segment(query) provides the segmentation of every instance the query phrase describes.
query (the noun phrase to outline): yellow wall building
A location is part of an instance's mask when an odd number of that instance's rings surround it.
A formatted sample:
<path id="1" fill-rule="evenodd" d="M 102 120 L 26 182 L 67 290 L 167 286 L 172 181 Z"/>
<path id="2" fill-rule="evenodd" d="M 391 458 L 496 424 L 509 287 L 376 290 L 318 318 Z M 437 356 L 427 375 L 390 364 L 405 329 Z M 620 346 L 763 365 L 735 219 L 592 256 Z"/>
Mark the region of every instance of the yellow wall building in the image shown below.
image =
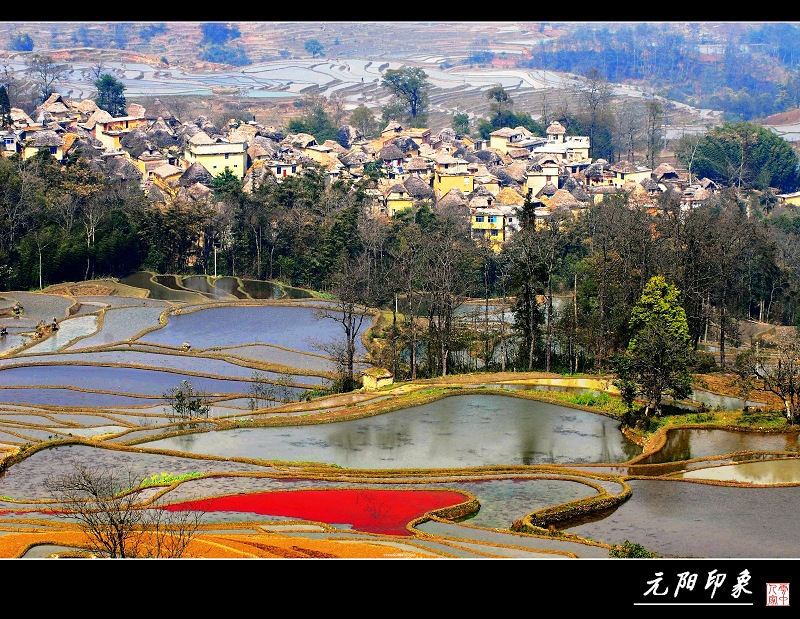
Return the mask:
<path id="1" fill-rule="evenodd" d="M 232 142 L 193 143 L 191 139 L 184 152 L 184 158 L 187 168 L 197 161 L 213 176 L 217 176 L 227 169 L 236 177 L 242 179 L 246 171 L 247 160 L 246 143 Z"/>

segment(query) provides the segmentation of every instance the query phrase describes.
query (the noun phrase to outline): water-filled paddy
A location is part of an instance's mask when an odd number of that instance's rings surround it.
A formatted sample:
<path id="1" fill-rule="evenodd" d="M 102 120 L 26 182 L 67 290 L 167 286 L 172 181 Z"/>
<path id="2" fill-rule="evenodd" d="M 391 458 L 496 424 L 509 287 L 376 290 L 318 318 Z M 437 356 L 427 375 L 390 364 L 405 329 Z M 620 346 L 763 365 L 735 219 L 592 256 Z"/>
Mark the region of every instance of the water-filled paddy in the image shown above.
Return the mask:
<path id="1" fill-rule="evenodd" d="M 473 467 L 504 464 L 619 462 L 629 460 L 641 453 L 641 449 L 622 435 L 615 420 L 604 416 L 536 401 L 499 395 L 469 394 L 449 397 L 432 403 L 362 419 L 306 426 L 255 428 L 241 428 L 197 435 L 187 442 L 186 437 L 167 438 L 144 444 L 148 448 L 175 450 L 191 453 L 281 460 L 323 462 L 348 468 L 369 469 Z"/>
<path id="2" fill-rule="evenodd" d="M 11 387 L 28 386 L 42 386 L 69 387 L 94 391 L 106 391 L 127 394 L 138 394 L 148 396 L 160 396 L 179 384 L 183 380 L 189 380 L 196 390 L 209 394 L 239 394 L 248 392 L 250 381 L 195 376 L 172 371 L 123 367 L 77 365 L 41 365 L 17 367 L 8 367 L 0 370 L 0 380 L 3 384 Z"/>
<path id="3" fill-rule="evenodd" d="M 316 320 L 314 308 L 299 306 L 265 305 L 229 305 L 204 308 L 178 314 L 170 314 L 166 326 L 145 334 L 137 340 L 144 342 L 179 347 L 187 341 L 195 348 L 203 349 L 223 345 L 243 345 L 256 342 L 276 345 L 305 352 L 325 353 L 317 343 L 334 341 L 342 335 L 342 326 L 333 319 Z M 371 318 L 366 316 L 359 335 L 370 326 Z M 362 356 L 365 352 L 359 339 L 357 346 L 357 355 Z"/>
<path id="4" fill-rule="evenodd" d="M 796 487 L 767 487 L 753 488 L 709 485 L 684 481 L 642 480 L 636 479 L 629 482 L 632 489 L 632 496 L 613 511 L 584 524 L 563 528 L 568 532 L 586 536 L 600 542 L 622 544 L 626 539 L 635 541 L 664 557 L 795 558 L 800 556 L 800 540 L 796 534 L 796 516 L 800 507 L 800 493 Z"/>
<path id="5" fill-rule="evenodd" d="M 97 333 L 81 339 L 70 346 L 69 350 L 76 350 L 84 348 L 108 345 L 119 342 L 125 342 L 138 335 L 146 329 L 156 328 L 160 326 L 159 318 L 164 308 L 143 306 L 127 307 L 112 308 L 105 311 L 102 318 L 102 329 Z"/>
<path id="6" fill-rule="evenodd" d="M 75 340 L 94 333 L 98 330 L 98 315 L 85 315 L 66 319 L 59 324 L 59 329 L 48 338 L 25 349 L 23 354 L 37 354 L 59 350 L 65 347 Z"/>
<path id="7" fill-rule="evenodd" d="M 800 452 L 800 432 L 767 433 L 727 430 L 718 428 L 681 428 L 669 430 L 664 448 L 638 462 L 642 464 L 653 464 L 687 460 L 744 451 Z"/>
<path id="8" fill-rule="evenodd" d="M 595 474 L 632 475 L 633 497 L 606 515 L 581 524 L 589 538 L 614 544 L 629 539 L 656 551 L 684 553 L 685 538 L 702 536 L 709 526 L 709 544 L 697 544 L 701 556 L 737 556 L 747 548 L 737 518 L 748 517 L 749 507 L 738 503 L 763 498 L 757 509 L 763 519 L 782 521 L 782 496 L 774 484 L 799 482 L 798 459 L 759 460 L 759 453 L 797 454 L 797 435 L 748 434 L 724 430 L 670 435 L 666 448 L 646 464 L 626 465 L 642 451 L 622 437 L 616 419 L 528 399 L 477 392 L 367 418 L 327 424 L 207 431 L 223 416 L 250 419 L 248 389 L 252 373 L 259 363 L 272 363 L 306 372 L 331 368 L 331 362 L 313 342 L 340 339 L 342 326 L 332 320 L 313 320 L 314 307 L 322 300 L 293 301 L 291 305 L 217 305 L 215 287 L 234 297 L 285 292 L 273 284 L 199 277 L 165 280 L 171 287 L 158 284 L 145 273 L 150 291 L 161 288 L 166 298 L 82 297 L 92 310 L 77 315 L 73 300 L 55 295 L 25 297 L 26 315 L 16 321 L 36 324 L 28 310 L 35 309 L 47 323 L 60 308 L 75 319 L 101 315 L 98 333 L 82 338 L 59 353 L 56 340 L 29 354 L 4 357 L 0 364 L 37 363 L 38 367 L 2 370 L 1 380 L 0 448 L 7 450 L 58 435 L 93 441 L 93 445 L 65 445 L 34 454 L 0 474 L 0 496 L 29 502 L 49 498 L 41 485 L 45 476 L 68 470 L 72 462 L 135 470 L 143 475 L 201 473 L 215 476 L 182 482 L 164 495 L 171 502 L 213 496 L 328 489 L 446 489 L 470 493 L 478 499 L 481 508 L 460 524 L 428 522 L 420 530 L 462 538 L 461 556 L 475 556 L 465 548 L 492 534 L 494 543 L 522 544 L 530 540 L 502 533 L 512 522 L 537 509 L 597 495 L 596 484 L 617 495 L 622 481 L 579 480 Z M 748 488 L 732 488 L 713 509 L 714 522 L 707 522 L 679 503 L 691 531 L 668 520 L 642 524 L 659 505 L 660 490 L 653 503 L 639 475 L 672 476 L 657 480 L 703 504 L 719 497 L 704 480 L 771 485 L 761 495 L 735 494 Z M 198 390 L 223 393 L 212 405 L 211 418 L 192 434 L 162 438 L 177 427 L 169 423 L 163 392 L 187 377 Z M 210 453 L 225 458 L 247 458 L 285 462 L 279 467 L 149 453 L 150 449 L 166 449 L 192 456 Z M 321 400 L 317 409 L 283 412 L 266 409 L 260 418 L 298 419 L 345 407 Z M 568 385 L 560 378 L 556 384 L 494 385 L 531 390 L 602 390 L 597 384 Z M 209 522 L 261 521 L 265 514 L 208 513 Z M 476 467 L 535 467 L 542 462 L 549 472 L 481 473 Z M 305 463 L 336 463 L 326 478 L 307 476 Z M 776 550 L 768 543 L 755 543 L 768 556 L 797 556 L 796 548 Z M 181 299 L 185 292 L 212 305 L 198 310 Z M 583 556 L 606 556 L 606 549 L 582 546 Z M 364 469 L 381 470 L 382 480 L 352 474 Z M 160 328 L 159 316 L 164 309 L 181 309 Z M 297 374 L 292 382 L 312 384 L 316 377 Z M 419 469 L 441 471 L 443 476 L 417 475 Z M 171 351 L 190 341 L 191 351 Z M 701 460 L 727 454 L 742 454 L 718 460 Z M 727 525 L 729 538 L 713 530 Z M 129 367 L 100 367 L 89 363 L 111 364 Z M 45 379 L 56 388 L 32 383 Z M 618 517 L 618 527 L 604 521 Z M 269 380 L 277 375 L 261 370 Z M 242 389 L 228 392 L 233 383 Z M 628 522 L 625 509 L 634 514 Z"/>
<path id="9" fill-rule="evenodd" d="M 773 459 L 755 462 L 746 462 L 732 465 L 710 466 L 676 474 L 674 476 L 683 479 L 694 479 L 737 482 L 761 485 L 787 484 L 800 482 L 800 459 Z"/>

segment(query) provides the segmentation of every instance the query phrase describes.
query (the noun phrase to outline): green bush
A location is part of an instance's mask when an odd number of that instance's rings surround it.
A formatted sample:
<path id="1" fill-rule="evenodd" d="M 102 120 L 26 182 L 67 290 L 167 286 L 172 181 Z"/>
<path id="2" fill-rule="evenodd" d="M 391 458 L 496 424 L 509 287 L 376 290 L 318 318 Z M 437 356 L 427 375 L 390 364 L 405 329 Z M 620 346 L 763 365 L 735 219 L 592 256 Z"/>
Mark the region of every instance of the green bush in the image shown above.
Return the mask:
<path id="1" fill-rule="evenodd" d="M 718 365 L 714 354 L 703 351 L 696 351 L 694 355 L 694 361 L 692 365 L 692 370 L 697 373 L 705 374 L 717 371 L 721 369 Z"/>
<path id="2" fill-rule="evenodd" d="M 609 557 L 614 558 L 650 558 L 657 557 L 656 554 L 645 549 L 641 544 L 633 543 L 626 539 L 621 546 L 615 544 L 609 551 Z"/>

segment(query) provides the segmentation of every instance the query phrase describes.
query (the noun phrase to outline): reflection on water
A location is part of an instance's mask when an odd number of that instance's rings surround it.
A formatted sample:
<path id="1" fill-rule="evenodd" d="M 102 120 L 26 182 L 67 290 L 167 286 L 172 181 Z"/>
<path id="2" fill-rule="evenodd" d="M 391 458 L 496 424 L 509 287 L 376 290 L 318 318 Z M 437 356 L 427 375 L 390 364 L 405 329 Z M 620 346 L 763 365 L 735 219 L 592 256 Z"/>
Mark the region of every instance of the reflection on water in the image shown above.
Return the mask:
<path id="1" fill-rule="evenodd" d="M 241 287 L 250 298 L 257 299 L 278 299 L 283 296 L 283 292 L 280 286 L 272 282 L 248 279 L 242 279 Z"/>
<path id="2" fill-rule="evenodd" d="M 695 402 L 703 404 L 710 409 L 729 410 L 739 410 L 743 408 L 744 404 L 744 400 L 740 398 L 717 394 L 702 390 L 695 389 L 689 399 Z M 751 407 L 764 407 L 766 404 L 749 400 L 746 403 Z"/>
<path id="3" fill-rule="evenodd" d="M 234 298 L 243 299 L 249 298 L 247 294 L 240 289 L 240 280 L 237 278 L 226 276 L 224 277 L 220 277 L 215 280 L 214 284 L 216 288 L 223 291 Z"/>
<path id="4" fill-rule="evenodd" d="M 748 462 L 740 464 L 709 467 L 681 473 L 675 476 L 685 479 L 702 479 L 724 481 L 731 481 L 764 485 L 796 483 L 800 483 L 800 459 L 774 459 L 755 462 Z"/>
<path id="5" fill-rule="evenodd" d="M 202 275 L 194 275 L 180 278 L 180 283 L 183 287 L 197 292 L 205 296 L 210 299 L 220 299 L 229 300 L 233 298 L 224 291 L 218 288 L 209 282 L 208 276 Z"/>
<path id="6" fill-rule="evenodd" d="M 796 535 L 797 514 L 800 509 L 800 494 L 796 487 L 774 487 L 752 488 L 714 485 L 665 480 L 634 480 L 628 481 L 632 491 L 631 497 L 615 509 L 591 521 L 567 523 L 563 530 L 602 542 L 622 545 L 627 539 L 638 543 L 664 557 L 794 558 L 800 556 L 800 538 Z"/>
<path id="7" fill-rule="evenodd" d="M 26 355 L 59 350 L 77 338 L 92 334 L 97 331 L 98 321 L 98 315 L 90 314 L 66 319 L 60 323 L 58 330 L 43 341 L 28 348 L 24 352 Z"/>
<path id="8" fill-rule="evenodd" d="M 184 449 L 173 437 L 141 444 L 147 448 L 175 450 L 182 449 L 191 453 L 275 460 L 321 462 L 362 469 L 471 467 L 506 464 L 579 463 L 624 462 L 642 453 L 640 448 L 622 435 L 615 420 L 604 416 L 541 402 L 493 394 L 470 394 L 448 397 L 432 403 L 362 419 L 310 426 L 251 428 L 217 431 L 198 435 L 191 450 Z"/>
<path id="9" fill-rule="evenodd" d="M 193 302 L 202 301 L 206 299 L 202 294 L 183 289 L 176 284 L 174 276 L 157 276 L 150 272 L 141 271 L 132 274 L 120 280 L 123 284 L 148 290 L 150 298 L 162 300 Z M 160 278 L 171 285 L 169 286 L 154 280 Z"/>
<path id="10" fill-rule="evenodd" d="M 723 455 L 741 451 L 771 451 L 800 452 L 799 432 L 768 433 L 736 431 L 717 428 L 689 429 L 669 429 L 664 447 L 659 451 L 641 460 L 638 464 L 653 464 L 679 461 L 718 455 Z"/>

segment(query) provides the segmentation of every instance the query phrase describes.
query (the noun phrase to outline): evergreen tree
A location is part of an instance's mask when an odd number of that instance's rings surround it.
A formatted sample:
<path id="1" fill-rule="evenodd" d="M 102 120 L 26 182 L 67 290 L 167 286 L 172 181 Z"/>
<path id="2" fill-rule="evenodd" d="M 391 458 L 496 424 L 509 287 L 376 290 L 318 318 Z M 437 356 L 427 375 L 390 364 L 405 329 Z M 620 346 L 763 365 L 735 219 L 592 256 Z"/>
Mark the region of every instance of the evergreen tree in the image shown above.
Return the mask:
<path id="1" fill-rule="evenodd" d="M 125 85 L 111 75 L 106 73 L 93 83 L 98 92 L 94 102 L 102 109 L 108 112 L 113 117 L 125 116 L 126 101 L 124 95 Z"/>
<path id="2" fill-rule="evenodd" d="M 0 85 L 0 128 L 7 129 L 11 124 L 10 110 L 11 106 L 7 90 L 4 85 Z"/>
<path id="3" fill-rule="evenodd" d="M 620 378 L 625 381 L 632 381 L 646 401 L 644 412 L 646 418 L 651 410 L 660 415 L 662 397 L 667 394 L 676 399 L 686 398 L 692 393 L 690 367 L 692 356 L 691 342 L 685 310 L 679 302 L 680 292 L 674 285 L 668 283 L 661 274 L 651 278 L 645 287 L 639 300 L 632 309 L 629 327 L 633 336 L 626 352 L 618 367 Z"/>

